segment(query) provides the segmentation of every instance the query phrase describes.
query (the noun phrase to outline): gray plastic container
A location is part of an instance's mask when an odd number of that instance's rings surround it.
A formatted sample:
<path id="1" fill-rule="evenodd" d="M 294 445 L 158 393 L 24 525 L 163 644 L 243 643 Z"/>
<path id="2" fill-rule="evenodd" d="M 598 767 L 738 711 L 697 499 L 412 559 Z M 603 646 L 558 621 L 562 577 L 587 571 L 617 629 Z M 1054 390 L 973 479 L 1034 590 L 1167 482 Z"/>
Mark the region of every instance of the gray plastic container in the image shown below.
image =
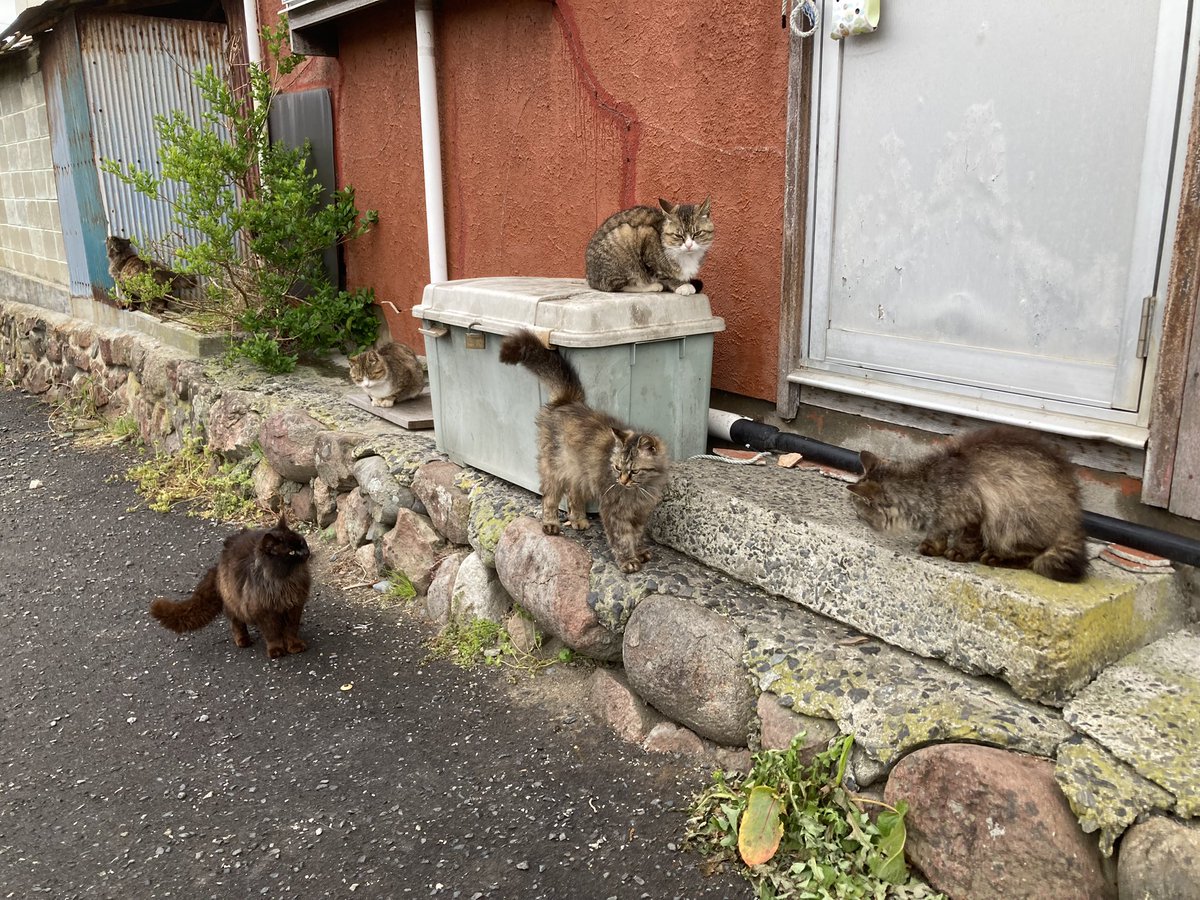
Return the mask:
<path id="1" fill-rule="evenodd" d="M 505 277 L 459 280 L 428 285 L 413 315 L 422 320 L 438 448 L 453 459 L 537 492 L 539 487 L 535 417 L 549 393 L 528 369 L 499 363 L 501 337 L 528 327 L 568 358 L 579 372 L 590 405 L 662 437 L 676 460 L 705 452 L 714 333 L 724 329 L 723 319 L 712 316 L 708 299 L 704 294 L 616 294 L 592 291 L 583 280 Z"/>

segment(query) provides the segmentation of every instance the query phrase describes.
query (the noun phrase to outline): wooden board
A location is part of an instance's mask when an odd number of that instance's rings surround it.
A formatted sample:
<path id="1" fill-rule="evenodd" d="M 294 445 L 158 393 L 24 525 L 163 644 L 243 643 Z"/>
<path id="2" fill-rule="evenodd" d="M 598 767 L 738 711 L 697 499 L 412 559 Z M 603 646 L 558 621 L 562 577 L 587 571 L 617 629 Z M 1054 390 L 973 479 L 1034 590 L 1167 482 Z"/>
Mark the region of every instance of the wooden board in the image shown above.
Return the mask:
<path id="1" fill-rule="evenodd" d="M 391 407 L 383 407 L 373 406 L 365 393 L 351 394 L 346 396 L 347 402 L 356 407 L 386 420 L 409 431 L 427 430 L 433 428 L 434 422 L 431 396 L 427 389 L 424 393 L 413 399 L 398 403 Z"/>

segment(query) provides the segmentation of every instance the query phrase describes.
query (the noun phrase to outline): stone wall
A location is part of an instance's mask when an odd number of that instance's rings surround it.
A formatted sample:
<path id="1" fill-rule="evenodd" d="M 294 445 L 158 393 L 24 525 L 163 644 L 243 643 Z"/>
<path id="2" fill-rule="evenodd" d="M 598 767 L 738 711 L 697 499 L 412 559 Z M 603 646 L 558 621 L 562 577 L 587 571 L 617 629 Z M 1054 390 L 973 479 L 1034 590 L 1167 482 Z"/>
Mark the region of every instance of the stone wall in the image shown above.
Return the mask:
<path id="1" fill-rule="evenodd" d="M 578 536 L 547 536 L 540 527 L 537 496 L 444 459 L 428 436 L 401 431 L 345 402 L 346 379 L 305 370 L 283 378 L 191 359 L 139 335 L 99 327 L 33 307 L 0 301 L 0 362 L 5 383 L 52 400 L 85 393 L 107 415 L 133 415 L 146 442 L 170 451 L 192 434 L 227 460 L 255 460 L 254 491 L 353 551 L 368 579 L 402 572 L 418 591 L 415 609 L 435 626 L 479 617 L 506 624 L 515 643 L 533 652 L 555 653 L 564 646 L 594 661 L 590 713 L 648 752 L 664 752 L 730 768 L 745 768 L 752 750 L 784 747 L 804 731 L 806 752 L 816 752 L 840 734 L 854 734 L 855 748 L 848 774 L 851 786 L 909 800 L 910 858 L 951 897 L 1115 897 L 1118 875 L 1124 896 L 1183 897 L 1197 883 L 1200 831 L 1177 818 L 1196 814 L 1186 784 L 1173 794 L 1145 781 L 1122 793 L 1123 780 L 1139 777 L 1072 726 L 1078 715 L 1017 697 L 1007 686 L 903 651 L 705 567 L 664 547 L 641 572 L 626 576 L 614 564 L 597 525 Z M 1104 854 L 1131 824 L 1118 871 Z"/>
<path id="2" fill-rule="evenodd" d="M 36 45 L 0 59 L 0 270 L 65 288 L 69 285 L 66 255 L 60 220 L 42 75 L 39 68 Z"/>

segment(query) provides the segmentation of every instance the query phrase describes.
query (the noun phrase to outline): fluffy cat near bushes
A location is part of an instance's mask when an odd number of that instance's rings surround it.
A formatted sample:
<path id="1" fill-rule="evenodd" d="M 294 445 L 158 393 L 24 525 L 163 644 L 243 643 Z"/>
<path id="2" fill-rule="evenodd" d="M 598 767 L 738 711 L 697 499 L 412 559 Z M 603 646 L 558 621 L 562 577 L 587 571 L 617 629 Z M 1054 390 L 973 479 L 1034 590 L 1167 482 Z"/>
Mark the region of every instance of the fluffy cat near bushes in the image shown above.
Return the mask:
<path id="1" fill-rule="evenodd" d="M 500 351 L 501 363 L 524 365 L 551 389 L 551 398 L 539 411 L 536 419 L 543 530 L 548 534 L 560 534 L 558 507 L 564 495 L 567 499 L 569 525 L 579 531 L 588 528 L 587 505 L 598 499 L 602 524 L 613 555 L 625 573 L 637 571 L 651 556 L 644 537 L 649 518 L 660 499 L 668 477 L 668 454 L 664 442 L 656 435 L 631 429 L 615 417 L 589 407 L 575 367 L 557 352 L 544 347 L 533 333 L 525 330 L 503 340 Z"/>
<path id="2" fill-rule="evenodd" d="M 254 643 L 247 626 L 252 624 L 263 634 L 270 659 L 302 652 L 308 647 L 299 636 L 300 620 L 310 593 L 309 548 L 304 538 L 291 529 L 282 516 L 273 528 L 247 529 L 226 539 L 217 564 L 207 570 L 188 600 L 177 604 L 161 597 L 150 605 L 150 614 L 165 627 L 178 633 L 199 630 L 223 612 L 229 621 L 234 642 L 239 647 L 247 647 Z"/>
<path id="3" fill-rule="evenodd" d="M 109 274 L 120 289 L 127 302 L 133 304 L 142 300 L 127 284 L 128 280 L 149 273 L 158 285 L 169 286 L 171 292 L 175 293 L 194 284 L 194 279 L 181 275 L 154 261 L 144 259 L 138 255 L 129 239 L 113 235 L 106 238 L 106 250 Z M 167 306 L 166 298 L 154 298 L 150 303 L 151 310 L 160 311 Z"/>
<path id="4" fill-rule="evenodd" d="M 424 388 L 424 373 L 415 352 L 404 344 L 393 342 L 376 349 L 369 349 L 350 358 L 350 379 L 365 390 L 373 406 L 390 407 L 395 404 L 418 396 Z"/>
<path id="5" fill-rule="evenodd" d="M 617 212 L 600 225 L 590 240 L 585 253 L 586 276 L 589 286 L 596 290 L 612 292 L 648 292 L 673 291 L 679 294 L 693 294 L 703 286 L 696 276 L 714 238 L 714 228 L 710 213 L 710 198 L 699 204 L 675 204 L 660 198 L 659 207 L 639 206 Z"/>
<path id="6" fill-rule="evenodd" d="M 981 429 L 958 437 L 918 459 L 908 462 L 887 462 L 866 451 L 859 454 L 866 475 L 850 487 L 859 518 L 877 530 L 908 529 L 926 532 L 918 552 L 959 562 L 979 561 L 987 565 L 1026 568 L 1057 581 L 1081 581 L 1088 568 L 1078 482 L 1066 456 L 1039 436 L 1016 428 L 1001 426 Z"/>

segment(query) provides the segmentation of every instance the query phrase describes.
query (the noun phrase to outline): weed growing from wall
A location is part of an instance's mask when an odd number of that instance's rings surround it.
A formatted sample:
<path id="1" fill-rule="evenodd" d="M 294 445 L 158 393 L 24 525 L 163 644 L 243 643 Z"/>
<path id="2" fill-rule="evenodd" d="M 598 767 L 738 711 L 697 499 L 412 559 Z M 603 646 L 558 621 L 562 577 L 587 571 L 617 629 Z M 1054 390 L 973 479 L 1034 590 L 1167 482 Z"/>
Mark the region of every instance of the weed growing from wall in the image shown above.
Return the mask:
<path id="1" fill-rule="evenodd" d="M 330 281 L 323 264 L 322 251 L 362 235 L 378 220 L 375 211 L 358 211 L 352 186 L 337 191 L 330 202 L 321 203 L 322 190 L 309 160 L 308 148 L 294 149 L 269 141 L 267 121 L 281 79 L 291 73 L 304 57 L 286 50 L 288 33 L 286 21 L 263 29 L 264 64 L 248 66 L 248 88 L 236 91 L 209 67 L 195 74 L 194 83 L 209 107 L 197 125 L 180 109 L 155 120 L 160 146 L 159 173 L 107 159 L 101 166 L 143 194 L 168 203 L 181 234 L 200 235 L 201 240 L 178 249 L 171 268 L 187 276 L 198 276 L 204 289 L 185 311 L 196 325 L 230 334 L 232 354 L 245 357 L 274 373 L 290 371 L 302 355 L 321 355 L 338 348 L 351 353 L 374 341 L 378 327 L 371 290 L 344 291 Z M 186 188 L 177 194 L 164 192 L 168 181 Z"/>

